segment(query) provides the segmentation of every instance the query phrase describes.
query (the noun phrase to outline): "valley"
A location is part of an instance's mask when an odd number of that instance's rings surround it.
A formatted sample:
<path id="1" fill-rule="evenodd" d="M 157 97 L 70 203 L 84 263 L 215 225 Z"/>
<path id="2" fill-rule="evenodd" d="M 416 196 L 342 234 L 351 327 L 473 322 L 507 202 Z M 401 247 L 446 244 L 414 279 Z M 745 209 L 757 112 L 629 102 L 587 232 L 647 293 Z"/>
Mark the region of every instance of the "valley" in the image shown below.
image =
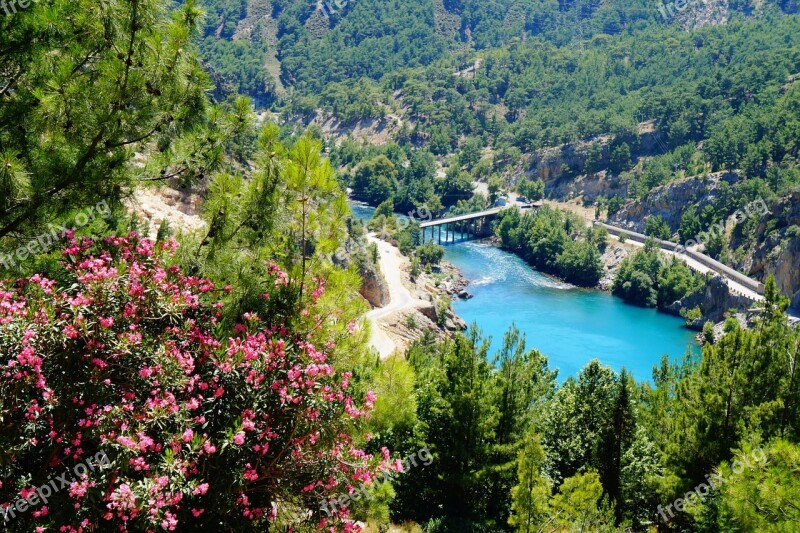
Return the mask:
<path id="1" fill-rule="evenodd" d="M 0 9 L 0 513 L 4 532 L 364 531 L 368 533 L 754 532 L 800 530 L 800 76 L 800 4 L 795 0 L 660 2 L 652 0 L 120 0 L 6 1 Z"/>

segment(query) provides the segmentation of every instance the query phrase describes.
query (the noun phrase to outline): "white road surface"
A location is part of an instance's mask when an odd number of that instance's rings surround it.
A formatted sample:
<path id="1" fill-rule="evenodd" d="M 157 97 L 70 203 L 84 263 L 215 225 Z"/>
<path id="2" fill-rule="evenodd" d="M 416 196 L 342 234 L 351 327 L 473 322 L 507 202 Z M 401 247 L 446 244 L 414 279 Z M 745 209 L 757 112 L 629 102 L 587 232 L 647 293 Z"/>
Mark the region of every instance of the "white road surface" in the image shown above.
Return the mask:
<path id="1" fill-rule="evenodd" d="M 379 352 L 382 359 L 389 357 L 398 347 L 396 342 L 391 338 L 379 320 L 395 313 L 416 307 L 418 301 L 414 299 L 404 283 L 403 266 L 407 260 L 397 248 L 384 241 L 377 238 L 374 234 L 369 234 L 368 238 L 369 242 L 377 244 L 379 252 L 379 266 L 388 285 L 390 296 L 390 302 L 384 307 L 375 309 L 366 314 L 366 318 L 371 322 L 371 345 Z"/>

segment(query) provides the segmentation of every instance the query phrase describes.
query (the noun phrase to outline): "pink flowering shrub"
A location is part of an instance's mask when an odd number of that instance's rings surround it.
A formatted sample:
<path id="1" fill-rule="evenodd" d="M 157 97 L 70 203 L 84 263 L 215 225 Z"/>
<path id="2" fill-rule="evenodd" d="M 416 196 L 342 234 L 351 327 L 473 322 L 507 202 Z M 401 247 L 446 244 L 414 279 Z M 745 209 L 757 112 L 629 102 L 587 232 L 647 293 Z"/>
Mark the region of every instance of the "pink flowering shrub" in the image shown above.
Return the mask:
<path id="1" fill-rule="evenodd" d="M 25 280 L 0 282 L 0 520 L 6 529 L 21 531 L 186 531 L 190 530 L 225 531 L 267 530 L 270 525 L 305 525 L 332 530 L 353 529 L 346 507 L 330 516 L 320 512 L 320 503 L 346 494 L 391 466 L 387 450 L 374 458 L 356 447 L 352 436 L 375 399 L 370 392 L 364 408 L 349 394 L 351 375 L 335 372 L 328 355 L 334 346 L 316 347 L 310 340 L 314 332 L 271 322 L 269 318 L 247 314 L 232 332 L 220 325 L 220 292 L 209 281 L 183 274 L 178 266 L 166 267 L 163 259 L 176 247 L 131 236 L 94 241 L 71 239 L 63 253 L 63 269 L 54 281 L 37 275 Z M 286 274 L 273 266 L 264 270 L 276 292 L 286 285 Z M 45 502 L 30 497 L 45 483 L 56 488 Z M 77 469 L 103 453 L 108 457 L 104 468 Z M 301 314 L 310 318 L 302 324 L 322 324 L 312 305 Z M 313 298 L 324 290 L 321 282 Z"/>

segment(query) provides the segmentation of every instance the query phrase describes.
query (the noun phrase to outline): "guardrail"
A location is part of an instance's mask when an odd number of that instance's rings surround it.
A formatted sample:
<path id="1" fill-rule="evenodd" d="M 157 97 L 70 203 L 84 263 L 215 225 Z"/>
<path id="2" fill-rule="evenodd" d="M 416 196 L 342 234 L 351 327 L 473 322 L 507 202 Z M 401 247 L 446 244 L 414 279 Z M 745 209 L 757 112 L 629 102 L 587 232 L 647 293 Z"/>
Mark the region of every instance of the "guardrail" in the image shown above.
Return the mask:
<path id="1" fill-rule="evenodd" d="M 652 238 L 661 248 L 670 251 L 683 254 L 721 275 L 734 281 L 755 292 L 760 295 L 764 295 L 764 285 L 725 265 L 704 254 L 699 253 L 672 242 L 654 238 Z M 628 239 L 643 243 L 650 237 L 642 234 L 600 222 L 595 221 L 593 225 L 605 228 L 611 234 L 616 235 L 625 234 Z"/>

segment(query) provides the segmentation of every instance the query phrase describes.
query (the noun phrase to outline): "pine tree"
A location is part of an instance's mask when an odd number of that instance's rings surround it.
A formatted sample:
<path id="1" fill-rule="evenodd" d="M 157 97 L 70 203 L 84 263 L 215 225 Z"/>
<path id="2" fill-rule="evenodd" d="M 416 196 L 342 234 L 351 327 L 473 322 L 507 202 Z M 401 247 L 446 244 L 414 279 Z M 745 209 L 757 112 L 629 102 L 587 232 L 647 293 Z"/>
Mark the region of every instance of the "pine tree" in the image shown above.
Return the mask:
<path id="1" fill-rule="evenodd" d="M 633 442 L 636 429 L 636 423 L 631 396 L 631 377 L 624 368 L 620 373 L 611 410 L 611 423 L 604 434 L 602 447 L 603 451 L 601 458 L 602 463 L 600 472 L 604 488 L 610 499 L 615 505 L 616 518 L 618 523 L 621 521 L 624 510 L 621 489 L 621 473 L 623 457 Z"/>
<path id="2" fill-rule="evenodd" d="M 549 369 L 546 357 L 536 350 L 526 350 L 525 338 L 513 324 L 505 334 L 502 348 L 495 355 L 493 366 L 498 369 L 495 378 L 496 403 L 498 412 L 498 419 L 495 434 L 495 442 L 492 446 L 490 463 L 486 465 L 488 514 L 495 523 L 502 524 L 508 522 L 509 498 L 510 491 L 516 480 L 515 472 L 520 450 L 529 445 L 532 438 L 528 430 L 540 416 L 544 405 L 552 396 L 556 388 L 555 380 L 557 372 Z M 539 447 L 537 435 L 535 446 Z M 541 460 L 536 467 L 541 468 Z"/>
<path id="3" fill-rule="evenodd" d="M 547 481 L 542 475 L 542 466 L 545 456 L 537 435 L 529 434 L 525 439 L 525 447 L 519 452 L 517 472 L 518 484 L 511 489 L 512 511 L 508 523 L 521 533 L 530 533 L 539 531 L 539 525 L 547 520 L 548 506 L 548 501 L 551 494 L 551 489 Z"/>
<path id="4" fill-rule="evenodd" d="M 136 151 L 154 151 L 171 157 L 172 175 L 192 180 L 212 170 L 204 165 L 214 163 L 201 154 L 206 145 L 214 146 L 202 124 L 205 114 L 207 81 L 195 56 L 192 43 L 201 13 L 193 0 L 187 1 L 171 15 L 159 0 L 114 0 L 100 3 L 87 0 L 67 2 L 37 2 L 10 17 L 0 17 L 0 70 L 7 78 L 0 92 L 0 153 L 5 167 L 0 173 L 0 237 L 21 236 L 71 210 L 92 206 L 105 199 L 110 205 L 127 194 L 132 179 L 143 174 L 129 165 Z M 198 142 L 181 137 L 189 132 Z"/>

